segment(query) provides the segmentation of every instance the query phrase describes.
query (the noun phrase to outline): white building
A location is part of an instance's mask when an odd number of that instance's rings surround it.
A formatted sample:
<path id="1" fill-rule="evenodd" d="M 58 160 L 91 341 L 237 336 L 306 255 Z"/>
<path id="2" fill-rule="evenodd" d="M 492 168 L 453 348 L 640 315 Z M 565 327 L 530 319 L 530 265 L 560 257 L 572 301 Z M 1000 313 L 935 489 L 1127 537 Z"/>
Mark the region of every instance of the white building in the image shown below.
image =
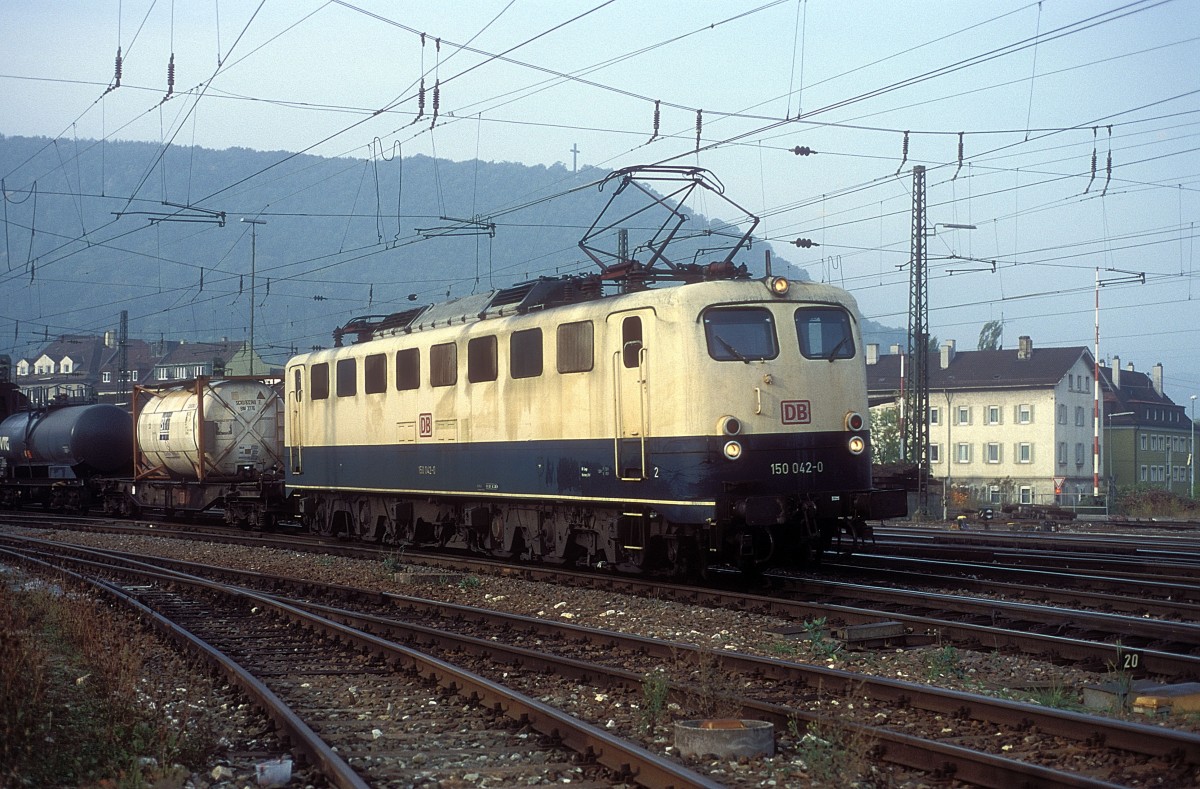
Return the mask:
<path id="1" fill-rule="evenodd" d="M 950 509 L 981 503 L 1068 504 L 1091 502 L 1094 482 L 1094 373 L 1092 353 L 1084 347 L 1034 349 L 1030 338 L 1022 336 L 1015 350 L 957 352 L 953 341 L 945 343 L 936 357 L 931 356 L 929 373 L 930 475 L 951 490 Z M 894 408 L 901 404 L 901 357 L 897 354 L 882 355 L 869 347 L 867 373 L 872 410 Z"/>

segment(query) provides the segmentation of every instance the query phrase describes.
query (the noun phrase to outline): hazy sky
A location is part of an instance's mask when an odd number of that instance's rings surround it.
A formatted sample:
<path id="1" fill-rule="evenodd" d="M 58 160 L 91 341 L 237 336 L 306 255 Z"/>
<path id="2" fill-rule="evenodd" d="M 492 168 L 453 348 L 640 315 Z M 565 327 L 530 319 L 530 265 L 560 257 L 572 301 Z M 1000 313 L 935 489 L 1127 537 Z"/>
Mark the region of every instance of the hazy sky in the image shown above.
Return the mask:
<path id="1" fill-rule="evenodd" d="M 1200 284 L 1196 280 L 1195 223 L 1200 217 L 1200 6 L 1197 0 L 992 2 L 797 0 L 506 2 L 437 3 L 207 0 L 203 2 L 5 0 L 0 6 L 0 134 L 125 139 L 366 158 L 382 150 L 450 158 L 614 168 L 658 162 L 708 167 L 725 185 L 727 196 L 764 219 L 758 230 L 815 279 L 840 283 L 855 294 L 865 315 L 896 327 L 906 326 L 913 165 L 927 166 L 930 325 L 933 334 L 973 350 L 983 322 L 1003 318 L 1005 347 L 1030 334 L 1036 346 L 1093 345 L 1096 270 L 1101 268 L 1101 359 L 1118 355 L 1144 372 L 1161 361 L 1168 395 L 1181 404 L 1200 391 Z M 108 92 L 118 46 L 123 56 L 121 88 Z M 3 173 L 8 189 L 25 188 L 29 173 Z M 174 98 L 163 103 L 171 54 L 175 63 Z M 425 118 L 414 124 L 422 75 L 426 86 Z M 1146 284 L 1119 283 L 1124 271 L 1145 272 Z M 797 237 L 812 238 L 820 247 L 788 246 Z M 937 227 L 939 223 L 975 224 L 975 231 Z M 430 128 L 436 81 L 439 121 Z M 795 156 L 795 146 L 809 146 L 816 155 Z"/>

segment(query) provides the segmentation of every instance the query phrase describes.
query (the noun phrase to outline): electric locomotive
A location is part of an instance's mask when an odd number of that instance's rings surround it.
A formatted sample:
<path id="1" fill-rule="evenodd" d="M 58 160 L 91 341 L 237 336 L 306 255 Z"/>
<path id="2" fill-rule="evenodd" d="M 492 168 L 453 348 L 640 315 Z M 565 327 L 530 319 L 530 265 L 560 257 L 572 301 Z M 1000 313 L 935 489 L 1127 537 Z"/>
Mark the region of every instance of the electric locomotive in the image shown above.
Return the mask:
<path id="1" fill-rule="evenodd" d="M 865 367 L 856 302 L 841 288 L 771 276 L 755 278 L 732 257 L 750 242 L 753 223 L 724 259 L 708 264 L 673 262 L 666 251 L 687 218 L 679 207 L 700 186 L 721 197 L 721 186 L 700 168 L 646 167 L 616 172 L 603 184 L 617 183 L 609 204 L 579 244 L 600 266 L 600 273 L 548 278 L 389 315 L 356 318 L 335 332 L 335 347 L 296 356 L 285 367 L 285 475 L 305 526 L 318 534 L 402 544 L 451 546 L 514 559 L 615 566 L 622 570 L 689 574 L 719 565 L 753 569 L 811 561 L 840 540 L 857 543 L 869 535 L 866 520 L 905 515 L 905 493 L 872 487 Z M 639 190 L 669 217 L 644 247 L 651 257 L 643 264 L 629 254 L 621 223 L 644 213 L 643 207 L 616 221 L 601 221 L 619 196 Z M 654 195 L 634 179 L 683 183 L 667 198 Z M 617 230 L 622 249 L 606 261 L 596 240 Z"/>

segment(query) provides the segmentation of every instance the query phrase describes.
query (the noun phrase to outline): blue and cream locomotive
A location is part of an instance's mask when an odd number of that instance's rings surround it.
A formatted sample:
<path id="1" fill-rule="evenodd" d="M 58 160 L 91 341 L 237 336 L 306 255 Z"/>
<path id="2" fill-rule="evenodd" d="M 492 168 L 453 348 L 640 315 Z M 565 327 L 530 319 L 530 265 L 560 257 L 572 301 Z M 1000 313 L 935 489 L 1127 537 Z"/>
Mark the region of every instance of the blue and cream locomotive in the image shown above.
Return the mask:
<path id="1" fill-rule="evenodd" d="M 855 304 L 845 291 L 826 285 L 734 276 L 588 299 L 571 279 L 540 281 L 385 317 L 359 320 L 345 328 L 360 341 L 295 357 L 287 364 L 285 449 L 288 487 L 301 496 L 303 520 L 315 533 L 410 544 L 451 544 L 506 557 L 678 572 L 719 564 L 794 564 L 813 557 L 843 535 L 862 536 L 865 519 L 903 515 L 903 493 L 872 490 L 864 359 Z"/>

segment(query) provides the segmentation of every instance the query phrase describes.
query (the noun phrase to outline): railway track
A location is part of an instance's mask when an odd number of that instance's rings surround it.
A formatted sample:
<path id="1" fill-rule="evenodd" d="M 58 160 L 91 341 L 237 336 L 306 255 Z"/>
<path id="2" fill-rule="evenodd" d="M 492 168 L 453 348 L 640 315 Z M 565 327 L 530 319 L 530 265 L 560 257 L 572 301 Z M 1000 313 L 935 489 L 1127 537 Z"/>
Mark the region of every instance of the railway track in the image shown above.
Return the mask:
<path id="1" fill-rule="evenodd" d="M 223 580 L 285 587 L 310 599 L 282 601 L 272 597 L 273 604 L 308 609 L 358 631 L 367 630 L 449 656 L 470 654 L 526 675 L 578 677 L 608 690 L 636 687 L 644 677 L 623 667 L 622 654 L 686 667 L 716 661 L 729 686 L 739 690 L 724 702 L 737 706 L 739 714 L 772 720 L 782 727 L 806 720 L 830 727 L 829 712 L 848 699 L 857 700 L 860 713 L 848 716 L 843 705 L 835 723 L 877 743 L 883 759 L 984 786 L 1027 785 L 1103 785 L 1115 777 L 1111 774 L 1060 773 L 1048 767 L 1066 754 L 1083 763 L 1121 765 L 1120 782 L 1173 775 L 1184 781 L 1195 779 L 1200 756 L 1200 738 L 1190 734 L 988 699 L 981 697 L 746 656 L 707 652 L 682 644 L 624 637 L 617 634 L 481 611 L 345 588 L 326 588 L 303 579 L 260 578 L 251 573 L 220 570 Z M 1011 748 L 1027 754 L 1031 731 L 1036 733 L 1041 755 L 1024 764 L 1005 755 Z M 672 692 L 680 699 L 697 692 L 684 677 L 672 680 Z M 358 598 L 360 611 L 349 611 L 343 601 L 335 608 L 322 601 Z M 881 716 L 888 718 L 888 727 L 869 724 Z M 197 568 L 174 562 L 176 572 Z M 534 650 L 513 641 L 539 644 Z M 1095 743 L 1106 743 L 1097 753 Z M 1183 753 L 1183 764 L 1173 761 Z"/>
<path id="2" fill-rule="evenodd" d="M 1188 617 L 1200 602 L 1200 586 L 1183 579 L 1167 579 L 1160 584 L 1168 600 L 1157 606 L 1138 595 L 1108 596 L 1077 594 L 1067 601 L 1060 592 L 1038 597 L 1029 584 L 1019 588 L 1020 596 L 1037 603 L 1005 600 L 1005 588 L 997 584 L 951 578 L 945 584 L 953 593 L 893 588 L 804 576 L 774 575 L 771 593 L 755 594 L 743 588 L 721 589 L 541 566 L 506 566 L 496 561 L 408 552 L 405 557 L 470 572 L 513 573 L 528 578 L 593 588 L 605 588 L 650 598 L 701 604 L 776 616 L 799 623 L 823 618 L 832 629 L 891 622 L 901 624 L 910 643 L 935 641 L 970 649 L 1007 650 L 1101 672 L 1136 664 L 1140 675 L 1187 679 L 1200 676 L 1200 617 Z M 396 554 L 373 546 L 333 543 L 313 538 L 240 532 L 184 527 L 178 532 L 190 539 L 206 539 L 213 530 L 222 542 L 327 551 L 346 556 L 379 560 Z M 882 561 L 885 574 L 892 572 L 887 557 L 867 557 L 861 561 Z M 981 597 L 965 597 L 962 586 L 973 586 Z M 127 533 L 129 525 L 120 523 L 101 527 Z M 134 528 L 136 533 L 167 533 L 157 528 Z M 1109 588 L 1121 588 L 1121 579 L 1111 579 Z M 1016 573 L 1020 568 L 997 569 L 999 573 Z M 1103 575 L 1088 582 L 1102 586 Z"/>
<path id="3" fill-rule="evenodd" d="M 718 787 L 701 775 L 502 685 L 397 643 L 349 627 L 267 596 L 224 583 L 114 560 L 100 551 L 73 559 L 74 570 L 64 571 L 52 546 L 44 546 L 40 556 L 5 548 L 8 556 L 88 582 L 141 613 L 157 627 L 212 660 L 285 731 L 299 753 L 336 786 L 413 785 L 432 780 L 462 781 L 484 773 L 517 785 L 554 785 L 564 781 L 587 788 L 620 785 Z M 120 581 L 96 580 L 95 575 L 118 576 Z"/>

